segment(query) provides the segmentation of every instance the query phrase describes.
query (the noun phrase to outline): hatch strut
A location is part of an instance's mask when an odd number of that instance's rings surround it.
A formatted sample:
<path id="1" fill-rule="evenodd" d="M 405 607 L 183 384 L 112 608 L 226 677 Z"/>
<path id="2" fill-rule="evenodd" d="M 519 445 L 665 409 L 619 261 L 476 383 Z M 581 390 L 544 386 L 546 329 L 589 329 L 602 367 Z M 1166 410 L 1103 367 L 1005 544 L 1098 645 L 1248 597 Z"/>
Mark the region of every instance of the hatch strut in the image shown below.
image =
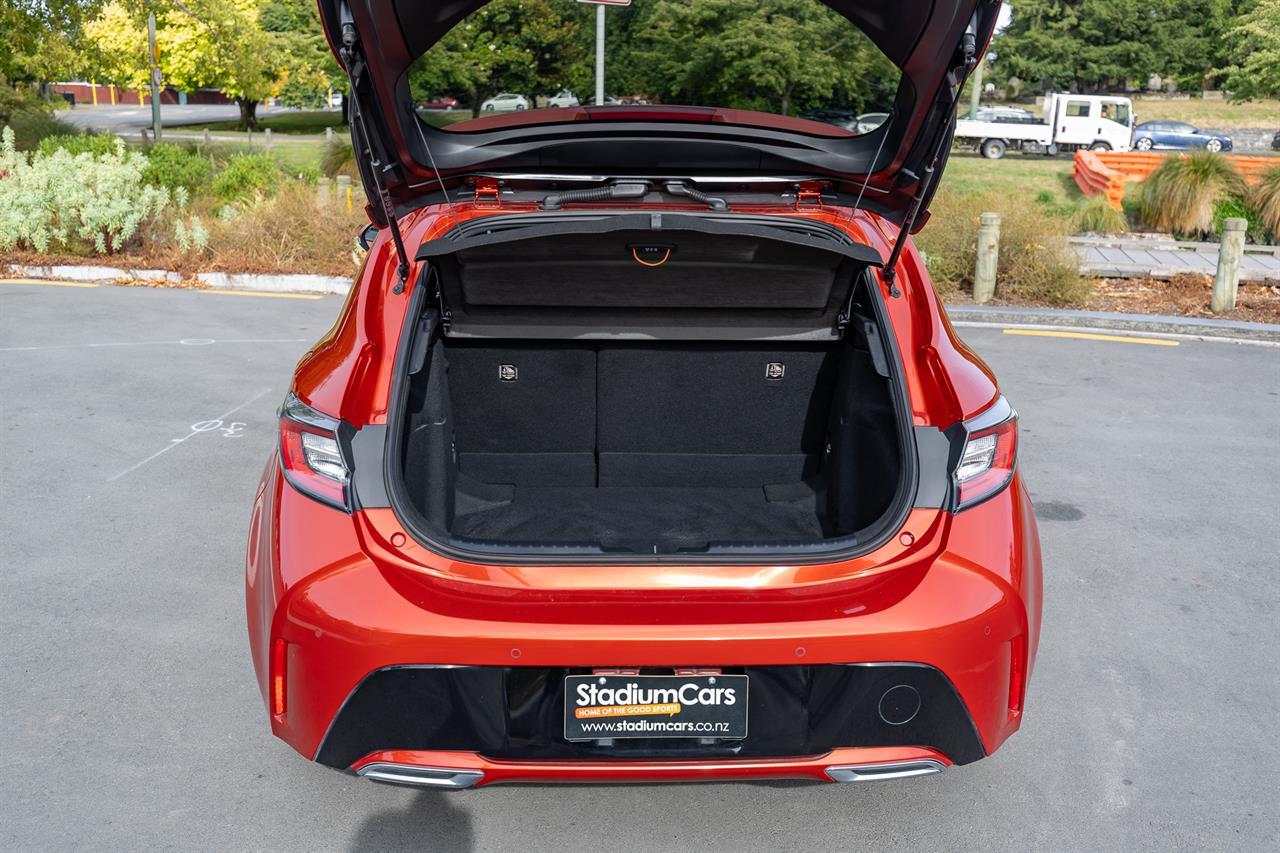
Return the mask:
<path id="1" fill-rule="evenodd" d="M 398 260 L 397 269 L 398 282 L 393 289 L 393 293 L 402 293 L 407 281 L 410 265 L 392 199 L 382 180 L 382 173 L 385 167 L 374 148 L 365 116 L 361 107 L 359 84 L 366 67 L 356 48 L 357 38 L 355 26 L 348 7 L 345 2 L 341 8 L 343 46 L 339 51 L 350 81 L 352 121 L 353 130 L 357 131 L 356 148 L 358 157 L 361 150 L 366 151 L 369 157 L 369 170 L 389 228 Z"/>
<path id="2" fill-rule="evenodd" d="M 895 297 L 902 295 L 896 286 L 896 267 L 924 199 L 928 194 L 939 173 L 938 162 L 951 140 L 950 128 L 963 83 L 977 63 L 975 35 L 971 29 L 962 36 L 961 47 L 963 60 L 961 65 L 948 71 L 947 86 L 951 93 L 950 102 L 938 129 L 931 154 L 906 213 L 898 235 L 884 269 L 884 278 L 890 289 L 890 296 Z"/>

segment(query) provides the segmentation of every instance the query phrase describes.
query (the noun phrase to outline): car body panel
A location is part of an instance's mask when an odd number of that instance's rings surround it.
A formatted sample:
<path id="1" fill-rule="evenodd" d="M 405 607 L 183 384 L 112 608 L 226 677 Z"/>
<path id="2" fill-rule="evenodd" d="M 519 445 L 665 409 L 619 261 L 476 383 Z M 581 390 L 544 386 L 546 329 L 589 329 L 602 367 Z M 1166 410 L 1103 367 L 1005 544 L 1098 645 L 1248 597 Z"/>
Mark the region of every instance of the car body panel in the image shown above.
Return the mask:
<path id="1" fill-rule="evenodd" d="M 1017 478 L 1010 488 L 971 511 L 969 518 L 947 516 L 946 549 L 883 577 L 877 595 L 848 599 L 834 593 L 813 600 L 808 618 L 799 618 L 786 600 L 790 585 L 779 585 L 772 596 L 741 605 L 732 621 L 654 621 L 653 612 L 668 612 L 672 601 L 698 593 L 630 591 L 630 603 L 602 608 L 606 583 L 625 591 L 631 568 L 597 566 L 601 587 L 594 598 L 536 606 L 511 595 L 507 607 L 466 603 L 469 585 L 453 596 L 421 594 L 407 573 L 370 556 L 350 534 L 355 522 L 290 489 L 282 490 L 263 526 L 278 528 L 283 549 L 259 540 L 256 576 L 248 585 L 250 622 L 275 598 L 270 634 L 289 643 L 287 712 L 271 718 L 273 731 L 305 756 L 314 757 L 337 712 L 357 685 L 371 672 L 396 665 L 642 667 L 731 666 L 909 661 L 935 667 L 948 676 L 965 705 L 989 754 L 1019 727 L 1021 714 L 1007 708 L 1010 672 L 1008 645 L 1014 637 L 1028 637 L 1030 662 L 1038 640 L 1040 605 L 1038 538 L 1022 482 Z M 264 697 L 267 691 L 267 650 L 260 641 L 252 646 Z"/>

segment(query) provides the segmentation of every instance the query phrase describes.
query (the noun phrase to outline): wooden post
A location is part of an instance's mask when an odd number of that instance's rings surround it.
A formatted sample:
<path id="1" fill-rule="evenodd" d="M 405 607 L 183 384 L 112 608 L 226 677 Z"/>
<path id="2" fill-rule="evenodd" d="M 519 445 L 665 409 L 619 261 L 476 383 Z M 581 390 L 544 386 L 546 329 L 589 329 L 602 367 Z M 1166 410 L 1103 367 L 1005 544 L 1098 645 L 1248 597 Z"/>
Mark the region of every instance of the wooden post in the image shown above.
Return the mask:
<path id="1" fill-rule="evenodd" d="M 1000 224 L 1000 214 L 992 212 L 981 213 L 977 241 L 977 253 L 974 278 L 973 297 L 976 303 L 987 303 L 995 296 Z"/>
<path id="2" fill-rule="evenodd" d="M 1244 248 L 1247 220 L 1243 218 L 1226 218 L 1223 223 L 1223 230 L 1212 294 L 1211 309 L 1215 313 L 1224 313 L 1234 310 L 1236 306 L 1240 269 Z"/>

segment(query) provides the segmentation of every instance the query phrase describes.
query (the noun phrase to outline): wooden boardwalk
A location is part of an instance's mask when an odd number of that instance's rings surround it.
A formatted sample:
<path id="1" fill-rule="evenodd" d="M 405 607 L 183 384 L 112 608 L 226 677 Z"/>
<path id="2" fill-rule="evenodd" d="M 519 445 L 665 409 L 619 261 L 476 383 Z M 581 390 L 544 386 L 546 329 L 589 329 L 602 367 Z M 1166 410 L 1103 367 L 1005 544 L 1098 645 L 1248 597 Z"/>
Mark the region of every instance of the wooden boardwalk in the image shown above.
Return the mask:
<path id="1" fill-rule="evenodd" d="M 1191 273 L 1214 275 L 1218 259 L 1218 244 L 1164 240 L 1123 238 L 1071 237 L 1070 244 L 1081 258 L 1082 272 L 1100 277 L 1127 278 L 1145 277 L 1168 278 L 1178 274 Z M 1246 245 L 1241 265 L 1241 281 L 1280 284 L 1280 246 Z"/>

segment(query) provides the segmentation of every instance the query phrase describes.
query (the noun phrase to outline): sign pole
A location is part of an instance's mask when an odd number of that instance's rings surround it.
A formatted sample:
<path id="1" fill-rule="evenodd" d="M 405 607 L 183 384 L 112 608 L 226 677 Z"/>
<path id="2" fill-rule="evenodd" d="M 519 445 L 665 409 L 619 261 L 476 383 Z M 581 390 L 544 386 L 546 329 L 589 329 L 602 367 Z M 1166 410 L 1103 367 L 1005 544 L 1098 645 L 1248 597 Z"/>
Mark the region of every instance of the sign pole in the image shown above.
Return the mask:
<path id="1" fill-rule="evenodd" d="M 598 107 L 604 104 L 605 92 L 604 78 L 605 70 L 605 6 L 601 3 L 597 6 L 596 21 L 596 57 L 595 80 L 595 103 Z"/>
<path id="2" fill-rule="evenodd" d="M 150 13 L 148 20 L 149 57 L 151 61 L 150 78 L 151 107 L 154 138 L 155 142 L 160 142 L 161 138 L 160 88 L 161 76 L 159 65 L 159 57 L 156 36 L 156 20 L 155 13 Z"/>

